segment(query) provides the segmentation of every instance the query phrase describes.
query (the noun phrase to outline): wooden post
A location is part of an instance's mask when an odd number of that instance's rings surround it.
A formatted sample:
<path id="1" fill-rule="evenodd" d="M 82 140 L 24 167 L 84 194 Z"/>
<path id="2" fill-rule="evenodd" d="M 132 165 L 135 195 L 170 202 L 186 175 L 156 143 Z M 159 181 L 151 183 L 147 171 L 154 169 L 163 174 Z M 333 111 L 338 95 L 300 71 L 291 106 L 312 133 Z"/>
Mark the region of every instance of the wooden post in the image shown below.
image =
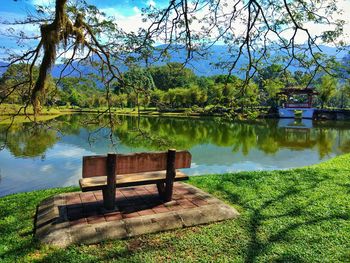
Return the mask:
<path id="1" fill-rule="evenodd" d="M 108 154 L 107 157 L 107 184 L 105 188 L 103 190 L 103 194 L 104 208 L 107 210 L 114 210 L 115 208 L 115 203 L 116 183 L 116 167 L 117 155 L 115 154 Z"/>
<path id="2" fill-rule="evenodd" d="M 167 158 L 167 162 L 166 179 L 165 188 L 164 199 L 166 202 L 171 201 L 172 197 L 173 189 L 173 184 L 176 173 L 175 166 L 175 162 L 176 150 L 174 149 L 169 149 L 168 151 Z"/>
<path id="3" fill-rule="evenodd" d="M 165 184 L 162 182 L 158 183 L 157 184 L 157 188 L 159 195 L 161 199 L 164 199 L 165 188 Z"/>

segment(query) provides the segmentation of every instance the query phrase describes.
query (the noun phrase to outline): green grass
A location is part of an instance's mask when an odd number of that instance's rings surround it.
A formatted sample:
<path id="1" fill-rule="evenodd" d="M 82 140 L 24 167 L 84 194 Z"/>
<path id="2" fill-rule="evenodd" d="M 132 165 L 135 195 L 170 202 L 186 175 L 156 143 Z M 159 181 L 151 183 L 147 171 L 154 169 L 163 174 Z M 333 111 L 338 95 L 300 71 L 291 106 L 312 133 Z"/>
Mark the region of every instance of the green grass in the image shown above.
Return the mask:
<path id="1" fill-rule="evenodd" d="M 141 107 L 140 110 L 140 115 L 145 116 L 160 116 L 183 117 L 190 117 L 188 116 L 196 117 L 204 115 L 199 113 L 195 112 L 188 112 L 188 109 L 182 108 L 184 109 L 179 109 L 173 112 L 162 112 L 158 111 L 155 107 L 146 107 L 148 108 Z M 60 112 L 70 113 L 74 112 L 91 113 L 99 113 L 104 112 L 108 109 L 106 107 L 86 108 L 73 107 L 71 108 L 63 107 L 59 107 Z M 111 112 L 117 115 L 121 115 L 136 116 L 139 114 L 137 108 L 111 108 Z M 203 114 L 205 115 L 216 116 L 220 116 L 220 114 L 208 113 L 207 114 Z"/>
<path id="2" fill-rule="evenodd" d="M 39 245 L 32 235 L 33 221 L 36 205 L 43 199 L 54 194 L 77 189 L 73 188 L 54 189 L 11 195 L 0 199 L 0 261 L 5 262 L 159 262 L 167 261 L 182 262 L 194 261 L 209 262 L 350 262 L 350 153 L 333 159 L 321 164 L 304 168 L 282 171 L 260 172 L 244 172 L 232 174 L 203 176 L 191 178 L 190 183 L 209 192 L 237 208 L 241 215 L 238 219 L 213 224 L 142 236 L 125 240 L 111 241 L 96 245 L 71 246 L 65 250 Z"/>
<path id="3" fill-rule="evenodd" d="M 33 115 L 34 113 L 33 108 L 32 106 L 28 106 L 26 110 L 26 113 L 22 105 L 14 104 L 8 104 L 2 103 L 4 104 L 0 104 L 0 116 L 3 115 Z M 52 107 L 43 107 L 43 108 L 40 113 L 42 115 L 57 115 L 61 113 L 61 112 L 58 108 Z"/>
<path id="4" fill-rule="evenodd" d="M 28 116 L 22 115 L 16 116 L 4 115 L 0 115 L 0 124 L 10 124 L 14 123 L 15 124 L 22 123 L 33 122 L 34 118 L 34 116 Z M 37 116 L 37 121 L 47 121 L 56 118 L 61 115 L 39 115 L 41 116 Z"/>

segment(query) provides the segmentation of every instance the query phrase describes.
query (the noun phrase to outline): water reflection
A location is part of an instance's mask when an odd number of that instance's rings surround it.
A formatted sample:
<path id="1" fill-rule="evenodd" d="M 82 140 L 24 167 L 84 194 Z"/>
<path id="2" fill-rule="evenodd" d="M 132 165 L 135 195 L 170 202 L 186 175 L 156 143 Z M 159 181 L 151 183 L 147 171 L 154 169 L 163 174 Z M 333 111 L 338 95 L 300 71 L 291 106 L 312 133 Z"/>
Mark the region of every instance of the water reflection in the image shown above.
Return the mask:
<path id="1" fill-rule="evenodd" d="M 59 139 L 55 130 L 49 129 L 40 125 L 35 125 L 27 123 L 20 124 L 13 124 L 8 131 L 7 126 L 0 126 L 0 144 L 6 143 L 6 147 L 11 153 L 15 157 L 29 158 L 34 157 L 40 156 L 45 159 L 45 153 L 48 149 L 52 147 L 57 143 Z"/>
<path id="2" fill-rule="evenodd" d="M 220 118 L 191 118 L 143 117 L 139 119 L 135 117 L 119 116 L 116 121 L 112 133 L 114 139 L 118 142 L 116 148 L 118 152 L 130 152 L 150 150 L 163 150 L 168 148 L 189 149 L 193 155 L 193 166 L 187 173 L 192 174 L 221 173 L 240 170 L 275 169 L 281 169 L 312 164 L 343 153 L 350 152 L 350 123 L 342 122 L 313 122 L 309 120 L 305 122 L 286 119 L 278 120 L 263 120 L 240 122 L 227 121 Z M 0 152 L 0 168 L 2 172 L 2 179 L 0 183 L 0 195 L 4 195 L 9 193 L 64 185 L 77 184 L 81 171 L 81 156 L 91 154 L 103 154 L 109 151 L 114 151 L 109 140 L 111 132 L 109 128 L 105 127 L 107 119 L 102 119 L 97 122 L 87 122 L 88 118 L 97 119 L 92 115 L 76 115 L 63 116 L 47 122 L 45 126 L 40 126 L 29 123 L 16 124 L 6 134 L 6 126 L 0 126 L 0 143 L 7 141 L 5 149 Z"/>

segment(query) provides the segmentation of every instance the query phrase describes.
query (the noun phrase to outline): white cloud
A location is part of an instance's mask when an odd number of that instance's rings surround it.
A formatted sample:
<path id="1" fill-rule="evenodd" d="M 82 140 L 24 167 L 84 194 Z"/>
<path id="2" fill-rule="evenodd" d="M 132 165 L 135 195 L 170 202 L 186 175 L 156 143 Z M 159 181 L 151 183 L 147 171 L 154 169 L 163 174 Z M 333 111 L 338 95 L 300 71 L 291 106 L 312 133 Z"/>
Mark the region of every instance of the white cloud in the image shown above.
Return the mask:
<path id="1" fill-rule="evenodd" d="M 78 148 L 74 148 L 64 147 L 66 146 L 61 147 L 57 146 L 54 151 L 47 153 L 47 155 L 51 158 L 58 158 L 76 156 L 80 156 L 86 154 L 87 152 L 86 150 Z"/>
<path id="2" fill-rule="evenodd" d="M 339 40 L 344 40 L 348 45 L 350 42 L 349 35 L 350 37 L 350 16 L 346 15 L 350 7 L 350 0 L 340 0 L 337 4 L 338 12 L 331 17 L 327 17 L 330 21 L 334 21 L 338 19 L 346 21 L 345 22 L 343 30 L 343 34 Z M 308 29 L 311 35 L 312 36 L 321 35 L 322 32 L 334 30 L 336 26 L 327 24 L 318 24 L 310 22 L 303 25 L 304 28 Z M 306 42 L 308 37 L 306 32 L 299 30 L 297 36 L 296 34 L 295 40 L 297 44 L 302 44 Z M 291 29 L 284 31 L 281 35 L 289 39 L 293 35 L 294 31 Z M 327 15 L 320 13 L 320 15 L 328 16 Z"/>
<path id="3" fill-rule="evenodd" d="M 30 2 L 34 5 L 48 6 L 52 6 L 52 5 L 54 6 L 55 1 L 51 0 L 33 0 Z"/>
<path id="4" fill-rule="evenodd" d="M 47 172 L 45 173 L 50 172 L 51 172 L 55 169 L 54 168 L 52 165 L 48 164 L 47 165 L 43 165 L 40 169 L 41 172 Z"/>
<path id="5" fill-rule="evenodd" d="M 139 14 L 137 13 L 141 13 L 141 11 L 138 7 L 134 6 L 133 9 L 134 13 Z"/>
<path id="6" fill-rule="evenodd" d="M 156 5 L 155 1 L 151 0 L 150 0 L 147 2 L 148 6 L 155 7 L 156 7 Z"/>
<path id="7" fill-rule="evenodd" d="M 112 7 L 101 9 L 107 16 L 111 16 L 114 17 L 116 22 L 120 28 L 127 32 L 137 32 L 139 28 L 141 28 L 146 26 L 148 25 L 143 22 L 142 23 L 142 18 L 141 11 L 135 6 L 133 9 L 134 13 L 133 15 L 127 16 L 120 13 L 117 8 L 112 8 Z"/>

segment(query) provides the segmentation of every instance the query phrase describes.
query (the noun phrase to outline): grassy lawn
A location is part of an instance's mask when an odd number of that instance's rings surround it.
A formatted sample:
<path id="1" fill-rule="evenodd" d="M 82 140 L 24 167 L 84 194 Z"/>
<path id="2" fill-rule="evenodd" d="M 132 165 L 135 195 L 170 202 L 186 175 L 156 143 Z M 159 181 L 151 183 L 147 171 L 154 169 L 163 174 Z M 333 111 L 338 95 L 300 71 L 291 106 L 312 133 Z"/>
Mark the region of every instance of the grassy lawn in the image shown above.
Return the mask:
<path id="1" fill-rule="evenodd" d="M 0 115 L 0 124 L 9 124 L 16 123 L 14 124 L 21 123 L 33 122 L 34 118 L 34 116 L 28 116 L 22 115 L 16 116 L 4 115 Z M 56 118 L 61 115 L 41 115 L 37 117 L 37 121 L 47 121 Z"/>
<path id="2" fill-rule="evenodd" d="M 350 153 L 311 167 L 282 171 L 260 172 L 244 172 L 232 174 L 203 176 L 191 178 L 190 183 L 211 193 L 237 208 L 241 214 L 239 219 L 208 225 L 155 234 L 124 240 L 106 242 L 102 244 L 86 246 L 72 246 L 64 250 L 40 245 L 33 238 L 32 234 L 35 206 L 44 198 L 57 193 L 76 190 L 78 188 L 62 188 L 12 195 L 0 199 L 0 262 L 7 262 L 161 262 L 166 261 L 182 262 L 186 261 L 219 262 L 350 262 Z"/>
<path id="3" fill-rule="evenodd" d="M 8 104 L 2 103 L 4 104 L 0 104 L 0 115 L 33 115 L 34 113 L 33 108 L 32 106 L 28 106 L 25 113 L 23 106 L 15 104 Z M 51 107 L 53 108 L 47 107 L 43 107 L 40 114 L 43 115 L 57 115 L 61 113 L 61 111 L 57 108 Z"/>

